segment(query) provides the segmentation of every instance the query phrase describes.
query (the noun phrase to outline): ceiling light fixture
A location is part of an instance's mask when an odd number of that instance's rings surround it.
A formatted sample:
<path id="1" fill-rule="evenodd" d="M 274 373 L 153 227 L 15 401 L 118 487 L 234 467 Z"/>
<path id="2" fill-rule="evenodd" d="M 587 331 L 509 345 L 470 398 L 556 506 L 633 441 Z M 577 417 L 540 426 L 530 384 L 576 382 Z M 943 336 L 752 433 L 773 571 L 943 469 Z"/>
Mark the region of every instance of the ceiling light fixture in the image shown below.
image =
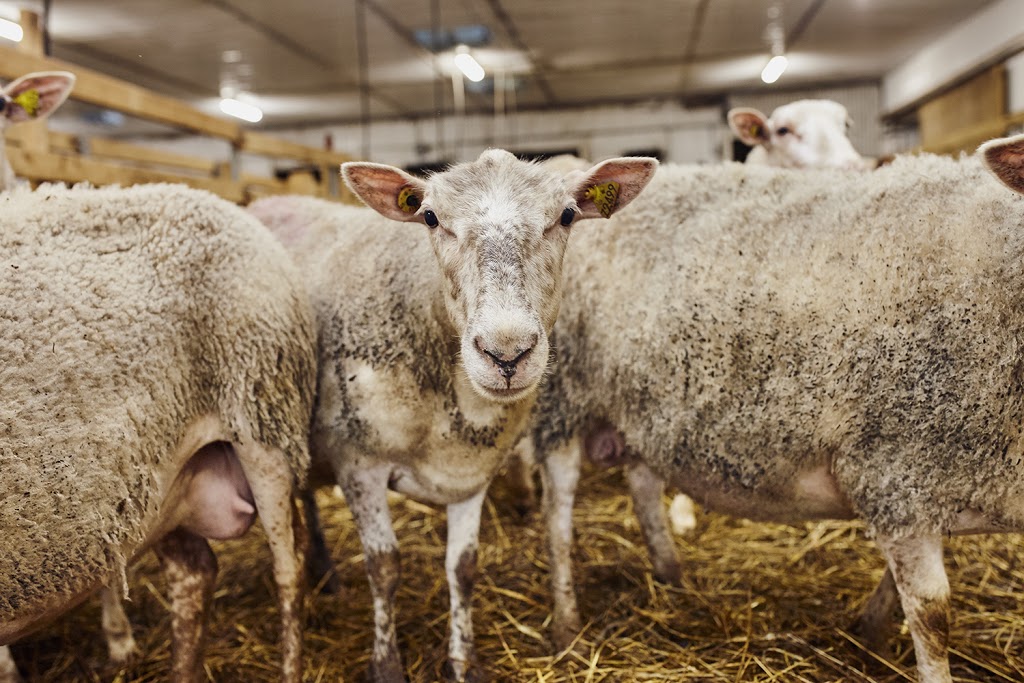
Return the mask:
<path id="1" fill-rule="evenodd" d="M 764 36 L 770 47 L 771 58 L 761 72 L 761 78 L 764 83 L 771 84 L 777 81 L 786 69 L 789 61 L 785 55 L 785 30 L 783 18 L 782 0 L 776 0 L 769 5 L 767 12 L 767 22 Z"/>
<path id="2" fill-rule="evenodd" d="M 771 84 L 778 80 L 788 66 L 788 58 L 784 55 L 776 55 L 771 58 L 765 66 L 761 73 L 761 78 L 764 83 Z"/>
<path id="3" fill-rule="evenodd" d="M 262 111 L 256 106 L 252 104 L 244 102 L 234 98 L 223 98 L 220 102 L 220 108 L 222 112 L 228 115 L 253 123 L 259 122 L 263 116 Z"/>
<path id="4" fill-rule="evenodd" d="M 5 19 L 0 19 L 0 37 L 16 42 L 20 42 L 23 38 L 23 29 L 18 23 Z"/>
<path id="5" fill-rule="evenodd" d="M 470 81 L 477 82 L 483 80 L 485 73 L 484 69 L 470 53 L 467 45 L 458 45 L 455 52 L 454 63 L 459 69 Z"/>

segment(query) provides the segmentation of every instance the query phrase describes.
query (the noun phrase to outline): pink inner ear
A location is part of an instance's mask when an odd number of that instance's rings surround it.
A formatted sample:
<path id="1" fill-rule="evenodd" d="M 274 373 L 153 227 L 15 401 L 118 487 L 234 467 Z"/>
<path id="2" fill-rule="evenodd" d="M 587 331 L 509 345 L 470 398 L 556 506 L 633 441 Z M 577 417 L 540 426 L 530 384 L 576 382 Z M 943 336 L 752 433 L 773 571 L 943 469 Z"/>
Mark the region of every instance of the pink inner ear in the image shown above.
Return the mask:
<path id="1" fill-rule="evenodd" d="M 993 172 L 1002 182 L 1015 191 L 1024 194 L 1024 140 L 1016 139 L 1012 142 L 994 145 L 984 150 L 985 159 Z"/>
<path id="2" fill-rule="evenodd" d="M 389 218 L 400 221 L 410 221 L 419 220 L 414 213 L 405 211 L 399 206 L 399 198 L 403 189 L 407 187 L 415 189 L 422 200 L 423 186 L 420 181 L 397 168 L 384 165 L 361 162 L 351 162 L 343 165 L 343 175 L 350 188 L 368 207 Z"/>
<path id="3" fill-rule="evenodd" d="M 45 118 L 60 106 L 69 94 L 74 82 L 66 76 L 55 74 L 43 74 L 39 75 L 23 77 L 8 85 L 4 90 L 5 94 L 12 99 L 23 93 L 32 90 L 37 90 L 39 97 L 38 109 L 35 116 L 29 115 L 22 107 L 9 104 L 5 115 L 13 122 L 18 122 Z"/>
<path id="4" fill-rule="evenodd" d="M 754 112 L 743 111 L 730 114 L 730 123 L 733 130 L 744 143 L 750 145 L 756 145 L 768 139 L 766 127 L 766 121 L 760 116 Z"/>

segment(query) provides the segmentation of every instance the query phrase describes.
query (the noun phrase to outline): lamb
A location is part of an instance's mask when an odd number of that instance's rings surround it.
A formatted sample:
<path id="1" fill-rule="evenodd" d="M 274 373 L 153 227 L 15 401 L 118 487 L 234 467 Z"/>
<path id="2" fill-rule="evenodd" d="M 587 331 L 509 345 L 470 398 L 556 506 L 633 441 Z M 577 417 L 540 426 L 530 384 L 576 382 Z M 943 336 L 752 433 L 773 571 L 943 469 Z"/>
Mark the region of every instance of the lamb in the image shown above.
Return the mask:
<path id="1" fill-rule="evenodd" d="M 4 273 L 0 283 L 0 466 L 7 493 L 0 502 L 0 645 L 9 644 L 70 608 L 101 585 L 124 594 L 126 564 L 149 547 L 157 552 L 167 574 L 172 611 L 172 679 L 182 681 L 205 679 L 201 658 L 204 608 L 212 593 L 217 564 L 206 539 L 234 538 L 248 530 L 258 510 L 271 547 L 282 622 L 282 681 L 301 680 L 300 563 L 297 547 L 305 532 L 292 495 L 304 483 L 309 464 L 308 437 L 315 382 L 315 327 L 307 296 L 287 254 L 263 226 L 241 209 L 206 192 L 170 185 L 95 189 L 46 186 L 34 192 L 17 190 L 0 196 L 0 256 Z M 9 681 L 16 677 L 8 653 L 1 653 L 0 666 Z"/>
<path id="2" fill-rule="evenodd" d="M 318 322 L 320 370 L 311 441 L 314 471 L 333 471 L 354 516 L 364 549 L 375 614 L 375 637 L 370 672 L 375 681 L 405 681 L 396 639 L 393 599 L 400 575 L 399 553 L 386 498 L 388 487 L 421 501 L 447 506 L 448 532 L 445 567 L 451 599 L 447 674 L 455 680 L 476 680 L 480 673 L 474 660 L 471 606 L 481 508 L 487 487 L 527 423 L 549 356 L 548 338 L 561 298 L 561 261 L 573 225 L 580 220 L 611 215 L 632 201 L 651 177 L 658 162 L 645 158 L 615 158 L 582 172 L 557 174 L 498 149 L 486 151 L 478 158 L 421 181 L 392 166 L 350 162 L 342 167 L 347 184 L 370 208 L 346 207 L 306 197 L 271 197 L 249 207 L 283 241 L 306 276 Z M 427 227 L 413 232 L 394 221 L 421 223 Z"/>
<path id="3" fill-rule="evenodd" d="M 50 115 L 66 100 L 72 89 L 76 79 L 72 73 L 63 71 L 52 71 L 30 73 L 11 82 L 0 91 L 0 136 L 11 125 L 42 119 Z M 2 137 L 0 137 L 0 191 L 13 188 L 16 180 L 14 172 L 7 159 Z"/>
<path id="4" fill-rule="evenodd" d="M 760 520 L 791 522 L 828 518 L 863 519 L 885 557 L 914 641 L 920 679 L 928 683 L 951 682 L 948 659 L 949 586 L 942 563 L 943 535 L 1024 530 L 1021 426 L 1024 414 L 1020 337 L 1024 326 L 1024 202 L 990 180 L 977 160 L 956 161 L 929 155 L 903 158 L 871 175 L 824 171 L 812 175 L 733 164 L 700 168 L 662 167 L 641 201 L 602 227 L 581 233 L 566 258 L 564 303 L 554 333 L 557 354 L 554 373 L 541 397 L 536 439 L 543 449 L 556 510 L 569 505 L 582 443 L 611 443 L 711 509 Z M 1024 193 L 1024 136 L 983 145 L 984 161 L 1002 182 Z M 555 632 L 572 633 L 579 623 L 571 582 L 556 583 Z M 568 575 L 571 527 L 551 525 L 555 577 Z"/>
<path id="5" fill-rule="evenodd" d="M 846 133 L 851 121 L 845 106 L 831 100 L 807 100 L 795 101 L 776 108 L 768 118 L 758 110 L 749 108 L 734 108 L 729 111 L 727 117 L 730 128 L 741 141 L 754 148 L 747 158 L 747 163 L 787 168 L 840 168 L 864 170 L 874 167 L 875 162 L 865 159 L 855 150 Z"/>

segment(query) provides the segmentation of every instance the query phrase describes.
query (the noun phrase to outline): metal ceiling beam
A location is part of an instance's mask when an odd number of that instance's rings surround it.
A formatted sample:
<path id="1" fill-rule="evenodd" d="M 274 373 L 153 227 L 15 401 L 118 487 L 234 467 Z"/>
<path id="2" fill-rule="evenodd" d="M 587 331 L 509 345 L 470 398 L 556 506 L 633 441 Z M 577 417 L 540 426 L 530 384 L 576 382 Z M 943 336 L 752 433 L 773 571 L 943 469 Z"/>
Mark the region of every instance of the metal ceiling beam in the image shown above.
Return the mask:
<path id="1" fill-rule="evenodd" d="M 683 53 L 683 60 L 688 61 L 693 60 L 699 40 L 700 34 L 704 27 L 707 10 L 710 0 L 700 0 L 695 13 L 695 17 L 690 27 L 690 32 L 686 47 Z"/>
<path id="2" fill-rule="evenodd" d="M 529 57 L 536 70 L 534 73 L 530 74 L 531 78 L 538 86 L 549 104 L 558 102 L 552 89 L 542 73 L 542 71 L 550 68 L 547 64 L 534 59 L 528 46 L 509 15 L 502 5 L 500 0 L 488 0 L 488 4 L 492 12 L 515 47 Z"/>
<path id="3" fill-rule="evenodd" d="M 340 66 L 325 59 L 319 55 L 275 28 L 264 23 L 225 0 L 201 0 L 204 2 L 224 12 L 276 42 L 294 54 L 326 70 L 333 72 L 341 70 Z M 401 117 L 406 110 L 395 100 L 381 95 L 367 84 L 370 98 L 376 100 L 397 111 Z"/>
<path id="4" fill-rule="evenodd" d="M 416 40 L 411 29 L 405 26 L 389 13 L 383 9 L 377 0 L 364 0 L 368 9 L 372 11 L 398 36 L 405 42 L 419 52 L 423 58 L 427 59 L 437 79 L 447 80 L 449 76 L 441 71 L 437 65 L 435 54 L 421 45 Z M 474 99 L 478 98 L 473 94 Z"/>
<path id="5" fill-rule="evenodd" d="M 786 38 L 786 48 L 787 50 L 800 39 L 814 18 L 826 2 L 826 0 L 815 0 L 801 16 L 796 23 L 790 33 Z"/>
<path id="6" fill-rule="evenodd" d="M 328 70 L 339 69 L 338 65 L 330 62 L 319 55 L 275 28 L 264 23 L 225 0 L 202 0 L 203 2 L 220 10 L 268 37 L 296 55 L 316 65 Z"/>
<path id="7" fill-rule="evenodd" d="M 124 70 L 129 73 L 136 73 L 144 77 L 163 84 L 178 94 L 196 96 L 205 93 L 217 94 L 205 85 L 186 80 L 144 64 L 134 59 L 126 59 L 103 51 L 84 43 L 68 41 L 57 41 L 56 45 L 58 58 L 63 49 L 87 56 L 90 60 L 107 64 Z"/>

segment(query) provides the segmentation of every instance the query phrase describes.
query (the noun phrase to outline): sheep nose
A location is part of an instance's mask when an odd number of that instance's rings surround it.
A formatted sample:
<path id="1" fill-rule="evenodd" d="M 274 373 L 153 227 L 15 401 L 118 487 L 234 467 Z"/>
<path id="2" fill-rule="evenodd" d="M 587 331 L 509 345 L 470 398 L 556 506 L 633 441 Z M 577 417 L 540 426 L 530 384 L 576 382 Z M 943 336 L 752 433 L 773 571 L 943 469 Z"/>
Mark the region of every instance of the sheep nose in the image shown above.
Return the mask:
<path id="1" fill-rule="evenodd" d="M 490 358 L 497 368 L 502 377 L 509 381 L 517 372 L 517 364 L 529 355 L 537 343 L 537 335 L 533 334 L 530 338 L 520 340 L 520 344 L 504 349 L 486 347 L 482 338 L 478 336 L 474 340 L 475 345 L 479 352 Z"/>

